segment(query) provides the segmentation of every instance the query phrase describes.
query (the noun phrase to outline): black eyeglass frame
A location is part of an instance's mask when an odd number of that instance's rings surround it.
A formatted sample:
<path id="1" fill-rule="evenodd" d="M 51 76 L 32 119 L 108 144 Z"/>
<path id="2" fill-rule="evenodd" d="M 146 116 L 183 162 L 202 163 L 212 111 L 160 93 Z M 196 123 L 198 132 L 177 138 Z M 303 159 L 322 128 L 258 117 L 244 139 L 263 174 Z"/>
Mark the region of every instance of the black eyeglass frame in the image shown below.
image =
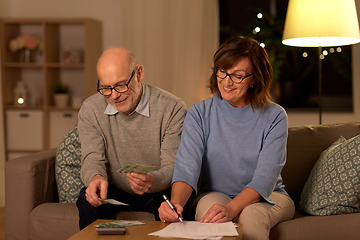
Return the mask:
<path id="1" fill-rule="evenodd" d="M 119 93 L 123 93 L 128 91 L 129 89 L 128 85 L 129 85 L 134 76 L 137 69 L 137 67 L 133 70 L 132 74 L 127 83 L 119 85 L 113 86 L 115 87 L 105 88 L 99 88 L 100 84 L 98 78 L 97 86 L 97 90 L 101 95 L 106 96 L 111 96 L 112 92 L 112 90 L 114 90 Z M 127 89 L 124 91 L 119 92 L 119 91 L 115 89 L 118 87 L 124 87 L 125 85 Z M 102 90 L 104 89 L 109 89 L 111 91 L 110 94 L 105 95 L 105 94 L 102 93 Z"/>
<path id="2" fill-rule="evenodd" d="M 214 70 L 214 74 L 221 79 L 225 79 L 228 75 L 229 77 L 229 79 L 233 82 L 237 84 L 239 84 L 243 82 L 245 78 L 249 77 L 253 75 L 253 73 L 247 75 L 243 77 L 244 76 L 240 76 L 243 78 L 239 81 L 241 82 L 237 82 L 232 79 L 232 77 L 233 75 L 237 75 L 239 74 L 230 74 L 226 72 L 222 69 L 218 67 L 215 67 Z M 217 73 L 220 69 L 222 73 L 226 74 L 225 77 L 221 77 L 217 75 Z"/>

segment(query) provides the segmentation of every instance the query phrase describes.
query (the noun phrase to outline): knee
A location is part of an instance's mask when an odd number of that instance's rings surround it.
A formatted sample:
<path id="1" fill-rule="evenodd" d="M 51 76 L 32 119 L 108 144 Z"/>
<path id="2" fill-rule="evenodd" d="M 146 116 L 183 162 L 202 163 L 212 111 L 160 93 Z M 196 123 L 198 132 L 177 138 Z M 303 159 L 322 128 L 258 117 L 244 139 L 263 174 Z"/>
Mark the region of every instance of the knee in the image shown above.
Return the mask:
<path id="1" fill-rule="evenodd" d="M 243 224 L 244 223 L 246 222 L 247 223 L 253 222 L 253 224 L 262 225 L 262 226 L 266 226 L 266 228 L 270 229 L 270 216 L 268 211 L 264 211 L 264 209 L 258 204 L 252 204 L 244 208 L 239 217 L 239 222 Z"/>
<path id="2" fill-rule="evenodd" d="M 226 204 L 231 201 L 231 198 L 224 194 L 217 192 L 212 192 L 206 194 L 199 199 L 196 208 L 195 219 L 196 221 L 200 221 L 201 219 L 211 207 L 215 204 L 225 205 Z"/>
<path id="3" fill-rule="evenodd" d="M 202 196 L 198 201 L 196 206 L 195 219 L 196 221 L 200 221 L 203 216 L 205 215 L 208 210 L 214 203 L 214 201 L 212 201 L 212 199 L 209 194 Z"/>
<path id="4" fill-rule="evenodd" d="M 269 234 L 271 227 L 270 215 L 267 211 L 263 211 L 262 207 L 257 204 L 251 204 L 242 211 L 239 217 L 239 222 L 242 224 L 243 228 L 243 238 L 248 240 L 269 239 Z"/>

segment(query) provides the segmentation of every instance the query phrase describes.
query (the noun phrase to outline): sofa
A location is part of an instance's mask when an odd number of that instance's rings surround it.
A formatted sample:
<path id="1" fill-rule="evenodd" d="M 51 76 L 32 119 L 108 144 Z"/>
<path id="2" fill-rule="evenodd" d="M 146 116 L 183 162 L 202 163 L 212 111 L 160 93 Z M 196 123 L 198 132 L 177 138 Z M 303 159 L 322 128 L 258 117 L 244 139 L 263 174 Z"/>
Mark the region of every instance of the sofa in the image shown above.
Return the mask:
<path id="1" fill-rule="evenodd" d="M 5 213 L 6 217 L 5 224 L 5 236 L 7 240 L 19 239 L 23 240 L 30 239 L 39 240 L 66 239 L 78 231 L 78 212 L 75 204 L 59 203 L 59 199 L 55 175 L 56 148 L 10 160 L 5 164 Z M 341 136 L 348 139 L 360 134 L 360 123 L 353 122 L 349 123 L 328 124 L 296 127 L 290 127 L 287 145 L 287 161 L 282 172 L 285 188 L 296 204 L 296 212 L 294 218 L 280 223 L 271 229 L 270 240 L 309 240 L 314 239 L 319 240 L 324 239 L 329 240 L 334 239 L 360 239 L 360 213 L 345 214 L 324 216 L 315 216 L 309 215 L 299 210 L 299 202 L 303 188 L 311 172 L 321 153 Z M 154 220 L 152 214 L 139 212 L 125 212 L 118 215 L 118 219 Z"/>

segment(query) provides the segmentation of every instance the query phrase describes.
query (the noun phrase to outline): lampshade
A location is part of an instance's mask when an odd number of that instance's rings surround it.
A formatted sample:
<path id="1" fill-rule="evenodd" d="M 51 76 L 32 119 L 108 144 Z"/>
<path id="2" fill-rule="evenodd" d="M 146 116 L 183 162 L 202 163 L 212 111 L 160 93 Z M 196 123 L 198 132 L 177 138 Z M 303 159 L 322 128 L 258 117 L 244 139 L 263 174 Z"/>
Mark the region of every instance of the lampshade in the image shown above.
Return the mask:
<path id="1" fill-rule="evenodd" d="M 283 36 L 283 44 L 292 46 L 313 47 L 323 46 L 323 47 L 355 44 L 360 42 L 359 24 L 354 0 L 289 0 Z"/>

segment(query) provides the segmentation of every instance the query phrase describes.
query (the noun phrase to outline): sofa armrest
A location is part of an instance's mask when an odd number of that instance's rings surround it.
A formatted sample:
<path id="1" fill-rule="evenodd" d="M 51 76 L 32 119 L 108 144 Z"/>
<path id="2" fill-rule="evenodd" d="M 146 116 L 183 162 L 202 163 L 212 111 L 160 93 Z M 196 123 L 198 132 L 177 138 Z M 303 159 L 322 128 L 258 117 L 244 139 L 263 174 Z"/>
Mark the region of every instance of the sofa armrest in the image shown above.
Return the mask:
<path id="1" fill-rule="evenodd" d="M 29 239 L 29 220 L 30 212 L 38 205 L 45 202 L 52 202 L 58 200 L 55 176 L 55 169 L 56 149 L 52 149 L 44 151 L 10 160 L 6 162 L 5 167 L 5 213 L 6 217 L 5 224 L 5 233 L 6 239 Z"/>

